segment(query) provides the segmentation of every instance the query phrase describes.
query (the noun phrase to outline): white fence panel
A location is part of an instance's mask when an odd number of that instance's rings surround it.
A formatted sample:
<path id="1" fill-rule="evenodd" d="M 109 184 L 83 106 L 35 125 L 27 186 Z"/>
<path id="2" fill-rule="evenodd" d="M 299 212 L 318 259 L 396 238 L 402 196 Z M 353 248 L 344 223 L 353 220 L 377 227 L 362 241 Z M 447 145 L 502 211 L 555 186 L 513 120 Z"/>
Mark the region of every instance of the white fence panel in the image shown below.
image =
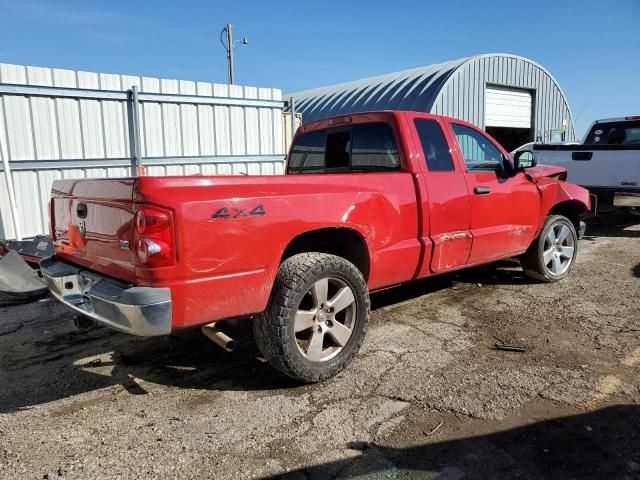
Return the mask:
<path id="1" fill-rule="evenodd" d="M 131 90 L 134 85 L 139 90 L 138 119 L 140 161 L 147 175 L 275 175 L 284 173 L 283 160 L 287 142 L 282 111 L 282 91 L 274 89 L 103 73 L 98 73 L 6 64 L 0 64 L 0 177 L 0 239 L 48 233 L 47 205 L 53 180 L 60 179 L 130 176 L 136 139 Z M 11 183 L 14 187 L 18 213 L 18 231 L 11 213 L 9 192 L 2 163 L 6 159 L 9 165 Z"/>

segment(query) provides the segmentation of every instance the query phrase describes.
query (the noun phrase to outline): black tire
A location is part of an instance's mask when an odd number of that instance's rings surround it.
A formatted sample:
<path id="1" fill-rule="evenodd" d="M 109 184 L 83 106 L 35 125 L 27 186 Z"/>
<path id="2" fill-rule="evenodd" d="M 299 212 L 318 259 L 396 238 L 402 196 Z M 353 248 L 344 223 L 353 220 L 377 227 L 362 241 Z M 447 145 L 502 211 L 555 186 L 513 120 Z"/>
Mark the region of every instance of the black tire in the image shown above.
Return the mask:
<path id="1" fill-rule="evenodd" d="M 578 249 L 578 240 L 576 230 L 574 225 L 568 218 L 561 215 L 550 215 L 546 220 L 540 234 L 532 243 L 528 250 L 519 258 L 525 274 L 531 278 L 547 283 L 556 282 L 562 279 L 568 275 L 574 265 Z M 572 244 L 573 250 L 568 266 L 559 273 L 555 273 L 547 265 L 544 260 L 545 248 L 545 240 L 552 229 L 556 232 L 565 225 L 569 230 L 567 242 Z"/>
<path id="2" fill-rule="evenodd" d="M 336 375 L 352 361 L 363 343 L 370 314 L 370 303 L 368 289 L 362 273 L 351 263 L 342 257 L 314 252 L 297 254 L 287 259 L 280 265 L 270 299 L 266 310 L 254 319 L 254 332 L 258 348 L 262 354 L 273 367 L 290 377 L 302 382 L 310 383 L 326 380 Z M 336 355 L 323 361 L 311 361 L 303 351 L 298 337 L 294 330 L 294 321 L 303 301 L 307 303 L 312 287 L 325 278 L 340 282 L 351 289 L 353 299 L 345 311 L 345 319 L 348 311 L 352 333 L 343 347 L 336 344 Z M 308 332 L 311 336 L 315 335 L 316 327 L 314 323 Z M 324 332 L 319 351 L 324 352 Z M 334 313 L 335 321 L 339 313 Z M 312 322 L 318 322 L 314 316 Z M 327 337 L 332 342 L 334 337 Z"/>

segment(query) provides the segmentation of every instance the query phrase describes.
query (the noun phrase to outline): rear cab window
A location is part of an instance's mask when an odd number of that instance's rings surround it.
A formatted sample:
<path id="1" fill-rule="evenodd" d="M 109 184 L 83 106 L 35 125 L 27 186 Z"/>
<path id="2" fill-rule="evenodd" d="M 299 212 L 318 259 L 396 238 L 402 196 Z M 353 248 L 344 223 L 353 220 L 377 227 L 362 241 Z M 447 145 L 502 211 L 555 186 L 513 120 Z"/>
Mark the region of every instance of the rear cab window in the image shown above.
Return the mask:
<path id="1" fill-rule="evenodd" d="M 594 124 L 586 138 L 584 144 L 593 145 L 640 145 L 640 120 L 634 121 L 630 121 L 607 122 Z"/>
<path id="2" fill-rule="evenodd" d="M 288 174 L 302 173 L 304 174 L 321 173 L 375 172 L 400 170 L 400 157 L 393 128 L 387 123 L 372 123 L 344 126 L 307 132 L 298 137 L 291 151 L 287 169 Z"/>

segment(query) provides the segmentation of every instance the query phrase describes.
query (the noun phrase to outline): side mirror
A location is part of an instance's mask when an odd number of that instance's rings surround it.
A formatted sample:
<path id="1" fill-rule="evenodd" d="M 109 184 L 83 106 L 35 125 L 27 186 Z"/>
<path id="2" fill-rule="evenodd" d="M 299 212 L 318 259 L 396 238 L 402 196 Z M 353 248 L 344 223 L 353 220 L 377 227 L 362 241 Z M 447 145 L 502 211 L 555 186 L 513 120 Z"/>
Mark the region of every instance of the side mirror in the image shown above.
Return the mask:
<path id="1" fill-rule="evenodd" d="M 527 150 L 522 150 L 517 152 L 514 156 L 514 167 L 516 171 L 521 171 L 527 168 L 533 167 L 537 165 L 534 152 Z"/>

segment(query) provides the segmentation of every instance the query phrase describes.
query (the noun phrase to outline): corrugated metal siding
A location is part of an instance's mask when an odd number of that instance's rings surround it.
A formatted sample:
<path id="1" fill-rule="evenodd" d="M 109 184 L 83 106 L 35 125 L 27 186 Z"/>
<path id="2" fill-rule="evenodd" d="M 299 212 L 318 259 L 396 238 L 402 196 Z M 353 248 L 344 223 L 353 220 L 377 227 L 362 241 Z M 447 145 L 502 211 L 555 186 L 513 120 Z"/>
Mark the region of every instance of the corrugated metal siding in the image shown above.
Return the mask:
<path id="1" fill-rule="evenodd" d="M 532 61 L 521 57 L 497 54 L 472 57 L 450 76 L 445 87 L 439 93 L 434 102 L 433 113 L 453 116 L 473 123 L 485 129 L 485 94 L 486 86 L 513 87 L 532 91 L 534 110 L 533 127 L 535 140 L 550 141 L 552 130 L 566 130 L 566 141 L 575 141 L 575 132 L 572 117 L 568 103 L 562 91 L 553 77 L 544 68 Z M 566 126 L 562 125 L 566 120 Z"/>
<path id="2" fill-rule="evenodd" d="M 0 64 L 0 85 L 22 85 L 125 92 L 135 84 L 142 93 L 171 94 L 221 98 L 220 104 L 199 104 L 171 101 L 144 101 L 140 103 L 140 129 L 142 162 L 148 174 L 161 175 L 175 175 L 282 174 L 285 149 L 281 95 L 280 89 L 263 88 L 101 73 L 86 72 L 6 64 Z M 47 204 L 52 181 L 62 178 L 117 177 L 129 175 L 131 150 L 127 101 L 108 99 L 88 99 L 47 96 L 0 94 L 0 154 L 10 162 L 22 236 L 28 236 L 47 232 Z M 0 238 L 15 238 L 14 230 L 4 173 L 0 163 Z M 250 105 L 262 100 L 266 107 Z M 233 105 L 224 105 L 226 97 Z"/>
<path id="3" fill-rule="evenodd" d="M 534 110 L 534 139 L 551 140 L 551 130 L 566 130 L 566 141 L 575 141 L 575 134 L 572 116 L 566 99 L 558 84 L 542 66 L 526 58 L 505 54 L 487 54 L 379 76 L 361 80 L 300 92 L 292 95 L 296 101 L 297 110 L 302 113 L 304 123 L 328 116 L 370 110 L 407 110 L 422 111 L 456 117 L 485 128 L 485 89 L 487 85 L 503 86 L 531 90 L 533 94 Z"/>

